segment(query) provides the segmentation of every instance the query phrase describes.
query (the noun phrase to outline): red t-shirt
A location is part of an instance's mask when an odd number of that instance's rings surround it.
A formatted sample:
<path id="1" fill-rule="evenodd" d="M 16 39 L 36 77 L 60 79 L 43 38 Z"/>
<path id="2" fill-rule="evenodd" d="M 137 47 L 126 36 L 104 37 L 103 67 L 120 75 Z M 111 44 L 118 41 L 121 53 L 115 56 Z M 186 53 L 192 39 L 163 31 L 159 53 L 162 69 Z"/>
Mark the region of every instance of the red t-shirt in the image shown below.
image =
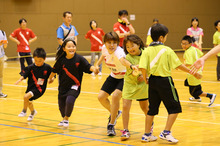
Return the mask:
<path id="1" fill-rule="evenodd" d="M 91 45 L 91 51 L 100 51 L 101 49 L 102 44 L 103 46 L 102 37 L 103 36 L 105 35 L 104 31 L 100 28 L 95 29 L 97 30 L 92 30 L 92 29 L 88 31 L 86 35 L 85 36 L 86 39 L 90 39 Z"/>
<path id="2" fill-rule="evenodd" d="M 115 32 L 118 31 L 121 33 L 125 33 L 130 31 L 129 27 L 126 25 L 121 24 L 121 23 L 118 22 L 114 24 L 113 29 Z M 123 47 L 123 43 L 124 37 L 119 39 L 121 40 L 120 41 L 119 46 Z"/>
<path id="3" fill-rule="evenodd" d="M 18 45 L 17 46 L 17 52 L 31 52 L 29 44 L 29 40 L 30 38 L 34 38 L 35 36 L 35 35 L 31 29 L 26 28 L 26 29 L 19 28 L 15 30 L 13 31 L 15 32 L 12 32 L 11 36 L 15 38 L 16 37 L 19 42 L 20 40 L 20 44 Z"/>

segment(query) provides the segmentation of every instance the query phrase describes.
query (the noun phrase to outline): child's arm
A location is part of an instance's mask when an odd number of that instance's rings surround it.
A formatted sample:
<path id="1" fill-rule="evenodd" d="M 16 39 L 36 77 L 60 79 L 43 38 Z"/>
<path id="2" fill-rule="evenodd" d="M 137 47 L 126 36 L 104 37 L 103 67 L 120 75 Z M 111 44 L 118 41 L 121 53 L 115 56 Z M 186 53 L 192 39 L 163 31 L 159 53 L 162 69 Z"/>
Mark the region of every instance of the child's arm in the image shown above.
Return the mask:
<path id="1" fill-rule="evenodd" d="M 54 76 L 57 74 L 53 72 L 52 71 L 48 79 L 48 81 L 49 85 L 51 82 L 52 84 L 55 78 Z"/>
<path id="2" fill-rule="evenodd" d="M 19 79 L 19 81 L 18 79 L 15 83 L 15 85 L 18 85 L 24 78 L 22 75 Z"/>
<path id="3" fill-rule="evenodd" d="M 101 64 L 104 59 L 104 55 L 101 55 L 101 56 L 94 66 L 94 67 L 99 69 L 99 65 Z"/>
<path id="4" fill-rule="evenodd" d="M 143 68 L 140 68 L 138 69 L 142 72 L 143 78 L 146 84 L 148 84 L 148 79 L 147 70 Z"/>
<path id="5" fill-rule="evenodd" d="M 202 68 L 203 69 L 205 62 L 208 58 L 214 55 L 215 55 L 220 52 L 220 45 L 218 45 L 216 46 L 203 56 L 200 58 L 195 62 L 194 63 L 191 67 L 191 68 L 190 72 L 194 74 L 195 73 L 199 70 L 198 69 Z"/>
<path id="6" fill-rule="evenodd" d="M 138 70 L 138 67 L 134 65 L 133 65 L 127 60 L 123 57 L 120 59 L 119 60 L 123 66 L 128 67 L 126 68 L 130 68 L 134 70 Z"/>
<path id="7" fill-rule="evenodd" d="M 182 63 L 181 65 L 177 67 L 179 69 L 183 71 L 191 74 L 190 71 L 191 70 L 184 65 Z M 198 73 L 193 74 L 194 77 L 198 79 L 201 79 L 202 77 L 202 75 Z"/>

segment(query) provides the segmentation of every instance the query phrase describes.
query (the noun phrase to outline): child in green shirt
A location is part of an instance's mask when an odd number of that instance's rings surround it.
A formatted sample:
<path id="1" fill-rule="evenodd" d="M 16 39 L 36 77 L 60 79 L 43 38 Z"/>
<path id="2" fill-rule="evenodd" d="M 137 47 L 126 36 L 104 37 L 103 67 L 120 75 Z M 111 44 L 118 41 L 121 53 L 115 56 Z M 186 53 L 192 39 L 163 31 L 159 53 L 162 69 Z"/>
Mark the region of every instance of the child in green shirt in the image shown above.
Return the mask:
<path id="1" fill-rule="evenodd" d="M 217 20 L 214 24 L 215 27 L 217 31 L 214 33 L 213 38 L 213 43 L 214 47 L 220 44 L 220 20 Z M 220 53 L 218 53 L 217 56 L 217 61 L 218 59 L 217 66 L 217 80 L 220 81 Z"/>
<path id="2" fill-rule="evenodd" d="M 145 84 L 143 77 L 143 76 L 140 71 L 133 71 L 132 66 L 138 66 L 140 59 L 142 53 L 144 49 L 144 44 L 140 37 L 136 35 L 128 35 L 124 40 L 123 45 L 124 51 L 126 55 L 126 60 L 127 60 L 132 64 L 131 66 L 126 68 L 126 73 L 124 77 L 124 82 L 122 95 L 123 101 L 123 110 L 122 114 L 123 120 L 123 124 L 124 130 L 122 131 L 121 140 L 126 140 L 130 137 L 130 133 L 128 129 L 129 118 L 129 114 L 132 102 L 134 100 L 138 101 L 141 108 L 145 115 L 146 116 L 147 116 L 148 108 L 148 84 Z M 145 122 L 146 124 L 146 119 Z M 152 128 L 153 130 L 153 125 Z"/>
<path id="3" fill-rule="evenodd" d="M 158 114 L 161 101 L 163 102 L 168 112 L 168 116 L 165 128 L 160 134 L 159 137 L 164 140 L 166 140 L 172 143 L 176 143 L 179 141 L 171 135 L 171 129 L 179 113 L 183 112 L 182 111 L 178 95 L 171 76 L 171 69 L 179 69 L 189 73 L 190 70 L 184 65 L 181 62 L 173 50 L 169 47 L 162 44 L 166 41 L 168 32 L 168 28 L 162 24 L 156 24 L 152 26 L 151 32 L 151 36 L 153 40 L 149 47 L 144 50 L 141 57 L 139 64 L 139 68 L 141 69 L 145 82 L 149 84 L 149 110 L 147 116 L 145 134 L 142 138 L 142 142 L 146 142 L 155 141 L 158 137 L 153 136 L 151 132 L 151 127 L 154 117 L 154 116 Z M 198 72 L 195 75 L 196 78 L 200 78 L 202 77 Z M 148 81 L 147 77 L 148 74 L 150 76 Z"/>
<path id="4" fill-rule="evenodd" d="M 213 103 L 216 97 L 216 94 L 212 94 L 203 92 L 202 89 L 201 85 L 201 81 L 200 79 L 196 79 L 193 75 L 189 74 L 187 74 L 187 78 L 185 81 L 185 86 L 189 86 L 189 90 L 190 94 L 194 97 L 190 97 L 189 100 L 192 101 L 196 101 L 201 102 L 201 100 L 200 96 L 206 97 L 210 98 L 210 102 L 209 106 L 211 106 Z M 203 53 L 198 49 L 192 46 L 192 38 L 189 36 L 187 35 L 182 38 L 181 45 L 182 47 L 185 51 L 183 58 L 184 58 L 184 63 L 185 65 L 190 67 L 196 60 L 203 56 Z M 202 70 L 201 69 L 197 72 L 201 74 L 202 74 Z"/>

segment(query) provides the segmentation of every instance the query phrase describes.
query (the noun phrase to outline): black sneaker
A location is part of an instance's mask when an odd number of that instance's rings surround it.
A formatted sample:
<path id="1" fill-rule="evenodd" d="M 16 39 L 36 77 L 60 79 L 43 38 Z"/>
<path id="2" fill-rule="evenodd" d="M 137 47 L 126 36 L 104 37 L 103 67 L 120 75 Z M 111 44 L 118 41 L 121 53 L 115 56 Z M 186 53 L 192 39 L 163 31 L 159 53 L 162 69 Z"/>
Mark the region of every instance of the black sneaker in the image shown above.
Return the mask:
<path id="1" fill-rule="evenodd" d="M 0 98 L 6 98 L 8 96 L 6 94 L 0 93 Z"/>
<path id="2" fill-rule="evenodd" d="M 122 111 L 119 110 L 115 120 L 113 124 L 116 125 L 117 121 L 117 119 L 121 116 L 122 112 Z M 108 119 L 108 126 L 110 124 L 111 118 L 111 114 Z"/>
<path id="3" fill-rule="evenodd" d="M 114 125 L 108 125 L 107 128 L 107 135 L 110 136 L 115 136 L 116 134 L 114 127 Z"/>

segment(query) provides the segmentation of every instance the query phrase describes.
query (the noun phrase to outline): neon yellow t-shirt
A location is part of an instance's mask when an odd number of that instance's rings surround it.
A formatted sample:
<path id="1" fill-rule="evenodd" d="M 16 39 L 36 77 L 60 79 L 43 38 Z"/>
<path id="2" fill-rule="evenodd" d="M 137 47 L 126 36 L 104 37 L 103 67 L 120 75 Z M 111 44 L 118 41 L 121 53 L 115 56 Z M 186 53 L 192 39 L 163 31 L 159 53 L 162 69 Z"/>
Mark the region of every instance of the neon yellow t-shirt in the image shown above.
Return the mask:
<path id="1" fill-rule="evenodd" d="M 185 51 L 183 56 L 184 62 L 184 64 L 192 65 L 196 60 L 203 56 L 203 52 L 202 52 L 198 49 L 192 46 L 190 47 Z M 187 78 L 189 85 L 193 86 L 200 85 L 201 83 L 201 79 L 196 79 L 193 75 L 189 74 L 187 74 Z M 198 73 L 202 74 L 201 68 L 198 72 Z"/>
<path id="2" fill-rule="evenodd" d="M 138 82 L 138 76 L 133 76 L 132 73 L 133 70 L 129 68 L 125 69 L 127 70 L 126 73 L 124 77 L 124 84 L 123 88 L 122 97 L 124 99 L 132 100 L 133 99 L 144 99 L 148 98 L 148 83 L 147 85 L 144 81 L 142 82 Z M 138 65 L 139 64 L 140 56 L 133 56 L 129 54 L 126 55 L 126 60 L 128 60 L 131 64 L 136 65 Z M 143 50 L 142 51 L 143 53 Z"/>
<path id="3" fill-rule="evenodd" d="M 143 68 L 147 70 L 149 73 L 151 75 L 165 77 L 171 76 L 171 70 L 176 68 L 182 64 L 178 57 L 175 53 L 170 47 L 163 45 L 156 45 L 154 46 L 150 46 L 143 51 L 141 56 L 139 64 L 139 68 Z"/>
<path id="4" fill-rule="evenodd" d="M 218 31 L 216 31 L 213 36 L 213 44 L 215 45 L 219 45 L 220 43 L 220 32 Z M 220 53 L 218 53 L 218 56 L 220 56 Z"/>

